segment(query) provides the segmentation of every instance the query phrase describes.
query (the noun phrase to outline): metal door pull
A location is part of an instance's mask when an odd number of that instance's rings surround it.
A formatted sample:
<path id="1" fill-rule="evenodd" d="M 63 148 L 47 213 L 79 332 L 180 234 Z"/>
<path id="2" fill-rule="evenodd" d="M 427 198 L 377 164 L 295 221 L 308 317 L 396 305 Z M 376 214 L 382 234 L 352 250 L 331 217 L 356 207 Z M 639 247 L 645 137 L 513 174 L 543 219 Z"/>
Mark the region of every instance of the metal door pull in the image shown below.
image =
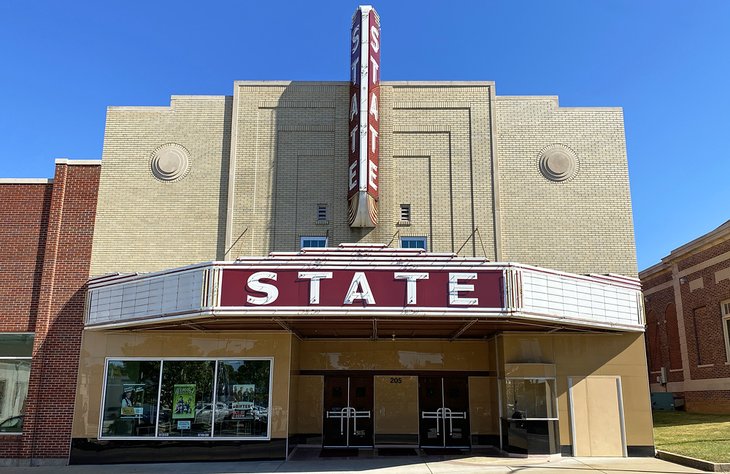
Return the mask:
<path id="1" fill-rule="evenodd" d="M 453 412 L 449 407 L 444 407 L 434 411 L 422 411 L 421 415 L 422 419 L 437 419 L 436 428 L 436 436 L 440 435 L 440 424 L 439 420 L 443 419 L 444 423 L 448 418 L 449 424 L 449 436 L 453 436 L 453 419 L 467 419 L 467 412 Z"/>
<path id="2" fill-rule="evenodd" d="M 345 407 L 338 411 L 336 410 L 326 412 L 326 418 L 340 418 L 341 430 L 340 435 L 344 435 L 345 429 L 345 420 L 353 419 L 353 434 L 356 434 L 357 428 L 357 418 L 371 418 L 371 411 L 358 411 L 353 407 Z"/>
<path id="3" fill-rule="evenodd" d="M 453 436 L 453 419 L 466 419 L 468 413 L 464 412 L 454 412 L 449 408 L 444 408 L 443 415 L 445 421 L 448 417 L 449 423 L 449 436 Z"/>

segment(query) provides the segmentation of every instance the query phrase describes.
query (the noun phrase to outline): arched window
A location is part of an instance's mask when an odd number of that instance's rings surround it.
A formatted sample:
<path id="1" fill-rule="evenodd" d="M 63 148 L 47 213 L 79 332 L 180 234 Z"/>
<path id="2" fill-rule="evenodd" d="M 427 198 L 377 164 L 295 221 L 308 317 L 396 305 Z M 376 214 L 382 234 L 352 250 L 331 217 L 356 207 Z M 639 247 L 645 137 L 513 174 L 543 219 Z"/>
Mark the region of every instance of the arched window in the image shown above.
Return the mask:
<path id="1" fill-rule="evenodd" d="M 650 371 L 659 371 L 661 367 L 661 337 L 660 339 L 661 328 L 657 319 L 655 311 L 651 310 L 646 314 L 647 326 L 647 331 L 646 338 L 648 362 Z"/>

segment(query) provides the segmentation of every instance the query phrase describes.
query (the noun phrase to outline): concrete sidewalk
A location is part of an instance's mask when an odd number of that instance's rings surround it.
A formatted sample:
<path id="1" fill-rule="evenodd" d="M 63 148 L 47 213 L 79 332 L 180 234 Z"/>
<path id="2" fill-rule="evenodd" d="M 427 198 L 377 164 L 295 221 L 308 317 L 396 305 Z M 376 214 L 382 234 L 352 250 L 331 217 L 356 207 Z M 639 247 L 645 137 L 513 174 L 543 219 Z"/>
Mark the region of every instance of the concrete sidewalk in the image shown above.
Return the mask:
<path id="1" fill-rule="evenodd" d="M 416 456 L 396 458 L 323 458 L 288 461 L 189 463 L 137 464 L 30 467 L 10 467 L 0 468 L 0 474 L 16 473 L 21 474 L 93 474 L 97 473 L 126 474 L 145 473 L 164 474 L 168 473 L 181 474 L 291 473 L 297 472 L 378 474 L 389 473 L 419 474 L 462 473 L 576 474 L 600 472 L 608 474 L 673 473 L 697 473 L 701 471 L 653 458 L 532 458 L 524 459 L 471 456 L 445 458 L 437 456 Z"/>

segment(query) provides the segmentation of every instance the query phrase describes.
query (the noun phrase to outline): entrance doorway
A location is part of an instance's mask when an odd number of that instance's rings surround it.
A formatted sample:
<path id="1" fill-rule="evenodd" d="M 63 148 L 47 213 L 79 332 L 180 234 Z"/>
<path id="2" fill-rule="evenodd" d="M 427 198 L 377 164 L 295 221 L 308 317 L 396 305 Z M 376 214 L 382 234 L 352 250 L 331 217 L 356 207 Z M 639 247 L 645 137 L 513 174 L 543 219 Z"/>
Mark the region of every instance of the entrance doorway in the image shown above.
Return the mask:
<path id="1" fill-rule="evenodd" d="M 469 402 L 468 397 L 468 381 L 466 377 L 419 377 L 419 391 L 420 417 L 419 430 L 421 447 L 432 448 L 470 448 L 470 435 L 468 411 Z"/>
<path id="2" fill-rule="evenodd" d="M 373 447 L 373 376 L 326 376 L 324 380 L 324 410 L 323 433 L 323 447 L 328 448 L 343 447 Z"/>

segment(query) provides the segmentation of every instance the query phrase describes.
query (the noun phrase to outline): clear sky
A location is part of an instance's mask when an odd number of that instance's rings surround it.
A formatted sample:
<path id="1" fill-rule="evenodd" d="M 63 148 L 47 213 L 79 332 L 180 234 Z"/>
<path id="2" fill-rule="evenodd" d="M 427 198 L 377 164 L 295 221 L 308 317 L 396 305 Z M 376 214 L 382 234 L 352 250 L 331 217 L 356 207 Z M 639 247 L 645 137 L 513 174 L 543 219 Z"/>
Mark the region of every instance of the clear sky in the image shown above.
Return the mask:
<path id="1" fill-rule="evenodd" d="M 639 269 L 656 263 L 673 249 L 730 219 L 730 153 L 726 149 L 730 135 L 730 1 L 585 1 L 472 1 L 380 0 L 373 3 L 381 16 L 382 36 L 381 80 L 494 80 L 498 95 L 559 95 L 561 106 L 622 106 L 624 111 Z M 54 158 L 101 158 L 106 107 L 110 105 L 168 105 L 171 94 L 231 95 L 233 80 L 348 80 L 348 41 L 351 15 L 360 2 L 345 0 L 295 2 L 267 1 L 51 1 L 1 0 L 0 5 L 0 177 L 51 177 Z"/>

